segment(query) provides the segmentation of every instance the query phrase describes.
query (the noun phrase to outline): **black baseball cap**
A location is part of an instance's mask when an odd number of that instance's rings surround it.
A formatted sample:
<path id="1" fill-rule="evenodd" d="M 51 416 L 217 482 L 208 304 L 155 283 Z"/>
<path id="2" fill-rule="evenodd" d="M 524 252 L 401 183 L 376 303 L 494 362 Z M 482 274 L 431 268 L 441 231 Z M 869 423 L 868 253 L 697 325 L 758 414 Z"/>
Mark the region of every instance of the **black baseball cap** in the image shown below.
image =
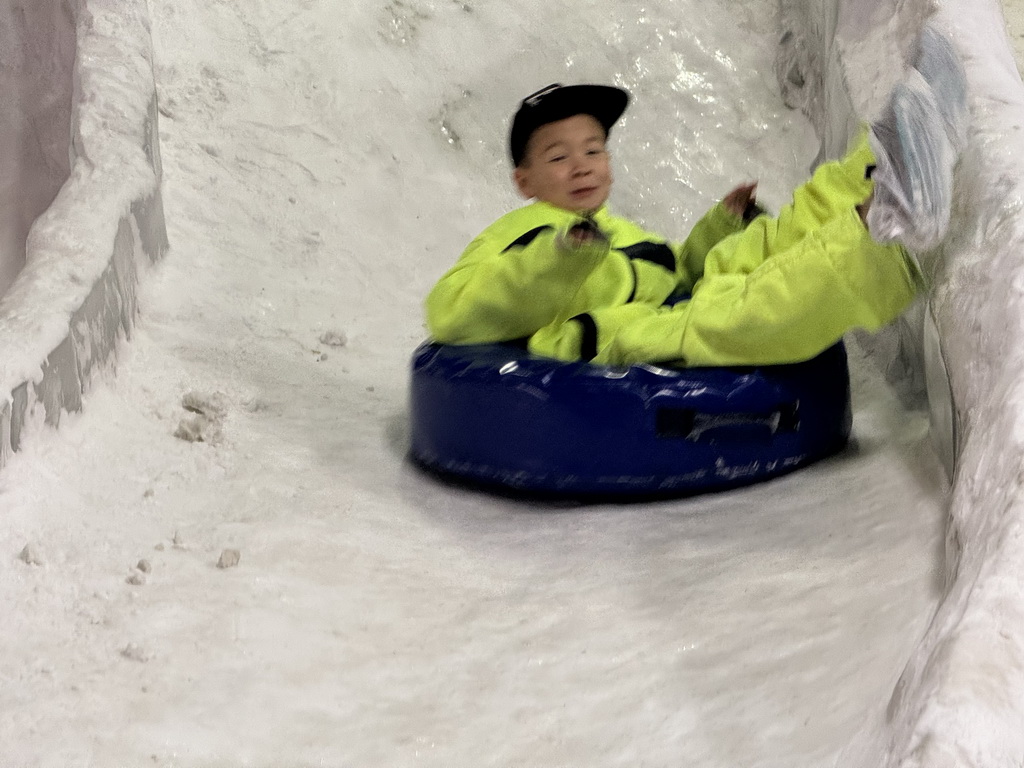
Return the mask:
<path id="1" fill-rule="evenodd" d="M 555 83 L 527 96 L 521 103 L 512 121 L 510 137 L 510 153 L 514 166 L 518 167 L 524 159 L 529 138 L 541 126 L 579 114 L 589 114 L 600 122 L 607 135 L 626 109 L 630 97 L 626 91 L 617 87 L 600 85 L 577 85 L 565 86 Z"/>

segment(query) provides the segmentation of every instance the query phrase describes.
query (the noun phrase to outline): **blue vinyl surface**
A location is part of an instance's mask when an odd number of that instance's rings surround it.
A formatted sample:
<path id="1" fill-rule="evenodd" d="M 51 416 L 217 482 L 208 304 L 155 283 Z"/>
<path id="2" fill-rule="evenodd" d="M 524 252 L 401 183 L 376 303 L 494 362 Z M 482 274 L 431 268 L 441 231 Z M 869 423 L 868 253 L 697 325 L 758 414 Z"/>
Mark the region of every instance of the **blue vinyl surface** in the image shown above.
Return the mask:
<path id="1" fill-rule="evenodd" d="M 644 364 L 620 368 L 534 357 L 516 345 L 448 346 L 424 342 L 413 355 L 410 397 L 412 459 L 430 470 L 474 483 L 558 495 L 679 495 L 742 485 L 784 474 L 842 449 L 851 429 L 850 391 L 845 350 L 841 342 L 810 361 L 791 365 L 750 368 L 667 368 Z"/>

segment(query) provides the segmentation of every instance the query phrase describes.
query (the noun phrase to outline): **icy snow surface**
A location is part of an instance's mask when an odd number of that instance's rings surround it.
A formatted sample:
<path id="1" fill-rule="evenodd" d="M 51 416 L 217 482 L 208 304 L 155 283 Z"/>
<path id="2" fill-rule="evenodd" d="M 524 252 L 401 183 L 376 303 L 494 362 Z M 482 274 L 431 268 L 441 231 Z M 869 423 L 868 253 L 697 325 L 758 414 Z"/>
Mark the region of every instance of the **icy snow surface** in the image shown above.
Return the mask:
<path id="1" fill-rule="evenodd" d="M 65 418 L 59 432 L 34 429 L 0 477 L 0 765 L 23 766 L 513 766 L 828 766 L 870 714 L 882 710 L 939 597 L 947 486 L 928 439 L 926 413 L 905 406 L 853 349 L 854 440 L 844 454 L 794 475 L 743 491 L 655 504 L 579 507 L 530 505 L 442 486 L 405 464 L 405 392 L 409 354 L 423 335 L 420 301 L 477 230 L 514 204 L 504 147 L 505 123 L 520 96 L 554 80 L 615 82 L 633 91 L 634 105 L 614 134 L 615 209 L 674 236 L 737 181 L 758 177 L 764 202 L 776 208 L 805 175 L 819 144 L 803 117 L 782 107 L 773 72 L 775 2 L 668 2 L 624 16 L 618 4 L 588 0 L 565 9 L 539 0 L 392 0 L 388 3 L 151 0 L 171 254 L 143 280 L 137 336 L 123 348 L 118 374 L 95 384 L 83 413 Z"/>

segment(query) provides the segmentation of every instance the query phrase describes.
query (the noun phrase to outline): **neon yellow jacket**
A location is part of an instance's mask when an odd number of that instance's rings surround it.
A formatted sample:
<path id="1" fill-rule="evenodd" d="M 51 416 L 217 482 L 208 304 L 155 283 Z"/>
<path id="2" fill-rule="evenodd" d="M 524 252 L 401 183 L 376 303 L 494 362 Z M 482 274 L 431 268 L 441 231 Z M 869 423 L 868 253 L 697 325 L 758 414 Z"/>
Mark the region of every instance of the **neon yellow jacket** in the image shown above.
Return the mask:
<path id="1" fill-rule="evenodd" d="M 561 359 L 621 365 L 643 362 L 670 362 L 696 366 L 792 363 L 815 356 L 856 326 L 873 331 L 894 320 L 911 302 L 924 282 L 915 264 L 901 245 L 875 243 L 854 208 L 870 196 L 872 185 L 865 171 L 875 161 L 864 132 L 844 159 L 821 165 L 776 217 L 758 216 L 749 226 L 718 203 L 699 221 L 686 241 L 675 246 L 602 208 L 593 218 L 609 242 L 594 241 L 579 247 L 566 246 L 563 233 L 580 220 L 576 214 L 539 201 L 504 216 L 477 237 L 431 292 L 426 302 L 428 328 L 436 341 L 454 344 L 486 343 L 528 338 L 531 352 Z M 689 292 L 693 297 L 666 307 L 666 300 Z"/>
<path id="2" fill-rule="evenodd" d="M 558 236 L 580 220 L 579 215 L 544 202 L 535 202 L 503 216 L 470 243 L 455 266 L 442 277 L 426 299 L 427 324 L 434 339 L 442 343 L 465 344 L 499 342 L 529 337 L 543 327 L 597 309 L 634 302 L 660 305 L 673 295 L 690 291 L 703 274 L 705 257 L 720 240 L 744 228 L 743 221 L 718 204 L 699 221 L 683 244 L 673 244 L 602 208 L 592 218 L 609 241 L 574 249 L 559 246 Z"/>

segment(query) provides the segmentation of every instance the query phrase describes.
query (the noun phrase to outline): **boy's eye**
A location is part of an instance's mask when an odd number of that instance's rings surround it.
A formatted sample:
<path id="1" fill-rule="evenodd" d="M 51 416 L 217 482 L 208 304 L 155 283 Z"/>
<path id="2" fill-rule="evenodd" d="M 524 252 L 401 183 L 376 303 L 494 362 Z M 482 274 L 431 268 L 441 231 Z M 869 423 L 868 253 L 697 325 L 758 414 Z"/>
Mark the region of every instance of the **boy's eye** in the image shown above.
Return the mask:
<path id="1" fill-rule="evenodd" d="M 566 159 L 567 156 L 563 154 L 560 154 L 549 157 L 549 162 L 558 162 Z"/>

